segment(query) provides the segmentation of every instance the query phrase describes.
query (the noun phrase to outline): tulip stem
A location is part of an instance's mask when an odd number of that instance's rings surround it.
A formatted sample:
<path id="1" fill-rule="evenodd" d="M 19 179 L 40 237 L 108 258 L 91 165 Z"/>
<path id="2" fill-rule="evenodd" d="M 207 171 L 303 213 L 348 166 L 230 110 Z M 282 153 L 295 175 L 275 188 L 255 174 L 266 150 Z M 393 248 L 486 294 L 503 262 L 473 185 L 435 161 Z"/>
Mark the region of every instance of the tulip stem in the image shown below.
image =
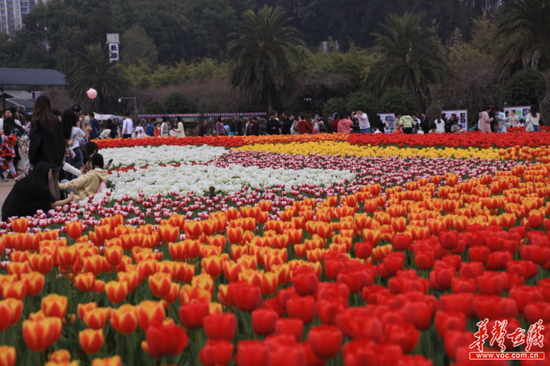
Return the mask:
<path id="1" fill-rule="evenodd" d="M 163 356 L 161 359 L 161 365 L 168 365 L 167 356 Z"/>
<path id="2" fill-rule="evenodd" d="M 132 334 L 128 334 L 126 335 L 128 346 L 128 363 L 129 365 L 133 365 L 134 363 L 134 352 L 135 354 L 134 345 L 134 339 L 133 332 Z"/>

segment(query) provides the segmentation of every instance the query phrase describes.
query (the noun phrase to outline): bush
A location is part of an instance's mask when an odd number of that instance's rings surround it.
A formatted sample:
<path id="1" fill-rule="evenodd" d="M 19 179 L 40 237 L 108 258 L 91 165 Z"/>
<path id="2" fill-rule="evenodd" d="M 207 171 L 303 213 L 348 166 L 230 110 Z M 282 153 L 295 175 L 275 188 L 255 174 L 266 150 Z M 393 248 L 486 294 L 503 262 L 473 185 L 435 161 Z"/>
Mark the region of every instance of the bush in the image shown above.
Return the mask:
<path id="1" fill-rule="evenodd" d="M 183 94 L 179 92 L 173 92 L 166 97 L 163 102 L 164 112 L 168 114 L 196 113 L 198 109 L 195 103 Z"/>
<path id="2" fill-rule="evenodd" d="M 343 98 L 332 98 L 327 101 L 327 102 L 324 107 L 323 112 L 331 115 L 336 112 L 339 114 L 342 114 L 346 112 L 346 100 Z"/>
<path id="3" fill-rule="evenodd" d="M 416 112 L 417 106 L 414 98 L 408 89 L 404 88 L 396 87 L 391 87 L 393 88 L 388 88 L 380 100 L 380 113 L 400 113 L 405 110 L 408 110 L 412 113 Z"/>
<path id="4" fill-rule="evenodd" d="M 506 84 L 504 95 L 507 105 L 512 106 L 520 106 L 538 104 L 544 97 L 546 90 L 545 78 L 537 71 L 533 69 L 529 69 L 527 70 L 523 70 L 513 75 Z"/>
<path id="5" fill-rule="evenodd" d="M 148 114 L 160 114 L 164 113 L 164 109 L 162 103 L 157 100 L 151 100 L 145 107 L 145 112 Z"/>

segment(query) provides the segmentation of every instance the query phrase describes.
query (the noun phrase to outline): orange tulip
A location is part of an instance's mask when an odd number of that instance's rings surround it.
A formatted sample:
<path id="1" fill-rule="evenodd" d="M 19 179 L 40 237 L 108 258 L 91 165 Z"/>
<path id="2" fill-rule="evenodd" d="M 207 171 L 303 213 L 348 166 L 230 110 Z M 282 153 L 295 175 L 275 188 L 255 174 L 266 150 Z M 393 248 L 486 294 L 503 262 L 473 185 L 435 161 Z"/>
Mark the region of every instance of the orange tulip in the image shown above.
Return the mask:
<path id="1" fill-rule="evenodd" d="M 195 266 L 187 263 L 175 262 L 173 265 L 173 275 L 172 280 L 181 282 L 186 283 L 190 283 L 195 273 Z"/>
<path id="2" fill-rule="evenodd" d="M 220 276 L 223 271 L 223 264 L 224 262 L 223 257 L 219 256 L 211 256 L 204 258 L 202 261 L 202 267 L 205 272 L 214 278 L 216 278 Z"/>
<path id="3" fill-rule="evenodd" d="M 110 322 L 111 326 L 117 331 L 122 334 L 130 334 L 137 330 L 138 324 L 138 319 L 136 313 L 136 308 L 132 305 L 126 304 L 121 306 L 117 309 L 113 309 L 111 313 L 111 317 Z"/>
<path id="4" fill-rule="evenodd" d="M 185 248 L 184 244 L 182 242 L 178 243 L 170 243 L 169 246 L 169 251 L 171 256 L 174 261 L 182 261 L 186 259 Z"/>
<path id="5" fill-rule="evenodd" d="M 77 260 L 78 256 L 78 252 L 76 246 L 73 246 L 69 247 L 58 247 L 58 257 L 59 265 L 63 266 L 63 267 L 67 268 L 74 265 Z"/>
<path id="6" fill-rule="evenodd" d="M 44 276 L 37 272 L 32 272 L 21 275 L 21 279 L 26 282 L 26 296 L 34 296 L 38 295 L 42 291 L 45 281 Z"/>
<path id="7" fill-rule="evenodd" d="M 16 361 L 16 350 L 14 347 L 6 346 L 0 346 L 0 366 L 14 366 Z"/>
<path id="8" fill-rule="evenodd" d="M 270 296 L 276 293 L 278 288 L 278 280 L 277 275 L 271 272 L 267 272 L 263 274 L 261 289 L 263 295 Z"/>
<path id="9" fill-rule="evenodd" d="M 141 284 L 142 280 L 143 280 L 143 276 L 142 275 L 140 280 L 140 275 L 138 271 L 132 271 L 130 272 L 121 273 L 121 272 L 117 273 L 117 278 L 119 282 L 126 282 L 128 286 L 128 292 L 133 292 L 138 285 Z"/>
<path id="10" fill-rule="evenodd" d="M 82 273 L 84 274 L 79 274 L 75 277 L 74 286 L 75 287 L 76 287 L 81 291 L 85 293 L 93 291 L 94 289 L 95 284 L 96 280 L 94 274 L 90 273 Z"/>
<path id="11" fill-rule="evenodd" d="M 157 272 L 148 278 L 149 286 L 156 297 L 162 298 L 166 296 L 170 292 L 171 284 L 171 274 Z"/>
<path id="12" fill-rule="evenodd" d="M 110 265 L 115 267 L 119 265 L 122 260 L 124 253 L 122 247 L 114 245 L 115 246 L 107 247 L 105 250 L 105 258 L 106 260 Z"/>
<path id="13" fill-rule="evenodd" d="M 199 256 L 200 254 L 201 247 L 199 242 L 195 240 L 192 240 L 188 239 L 183 242 L 186 257 L 189 258 L 193 259 Z"/>
<path id="14" fill-rule="evenodd" d="M 87 327 L 96 330 L 103 329 L 107 320 L 111 317 L 111 308 L 96 308 L 85 313 L 83 320 Z"/>
<path id="15" fill-rule="evenodd" d="M 179 293 L 181 285 L 177 283 L 171 283 L 170 292 L 162 299 L 166 302 L 170 304 L 175 302 L 177 301 L 179 297 Z"/>
<path id="16" fill-rule="evenodd" d="M 380 230 L 376 230 L 364 229 L 362 235 L 363 233 L 363 236 L 364 240 L 370 242 L 375 246 L 380 242 L 381 237 Z"/>
<path id="17" fill-rule="evenodd" d="M 28 229 L 28 222 L 27 218 L 20 218 L 22 219 L 12 220 L 11 222 L 12 228 L 15 233 L 26 233 Z"/>
<path id="18" fill-rule="evenodd" d="M 96 280 L 94 284 L 94 293 L 95 293 L 99 294 L 104 292 L 105 288 L 105 282 L 102 280 Z"/>
<path id="19" fill-rule="evenodd" d="M 115 304 L 118 304 L 124 301 L 128 293 L 128 283 L 123 281 L 121 282 L 111 281 L 105 284 L 105 291 L 110 301 Z"/>
<path id="20" fill-rule="evenodd" d="M 186 221 L 184 224 L 184 230 L 187 237 L 191 236 L 192 237 L 200 237 L 203 231 L 202 225 L 203 226 L 202 222 L 196 221 Z"/>
<path id="21" fill-rule="evenodd" d="M 23 337 L 28 348 L 34 352 L 41 352 L 45 350 L 58 340 L 61 335 L 62 329 L 62 323 L 60 318 L 49 318 L 37 321 L 25 320 L 23 322 Z"/>
<path id="22" fill-rule="evenodd" d="M 78 221 L 76 221 L 72 222 L 66 223 L 66 227 L 68 236 L 72 239 L 75 240 L 81 236 L 83 231 L 83 227 L 82 222 Z"/>
<path id="23" fill-rule="evenodd" d="M 204 302 L 210 302 L 212 296 L 211 292 L 200 287 L 196 286 L 185 285 L 181 287 L 180 298 L 182 305 L 185 305 L 195 301 Z"/>
<path id="24" fill-rule="evenodd" d="M 109 358 L 105 358 L 101 359 L 97 358 L 92 361 L 92 365 L 90 366 L 122 366 L 122 364 L 121 357 L 117 355 Z"/>
<path id="25" fill-rule="evenodd" d="M 176 242 L 179 238 L 180 233 L 178 227 L 175 227 L 168 225 L 157 226 L 157 232 L 162 240 L 167 243 L 171 243 Z"/>
<path id="26" fill-rule="evenodd" d="M 68 301 L 67 297 L 55 294 L 51 294 L 42 298 L 41 308 L 44 313 L 46 317 L 53 317 L 63 319 L 67 312 L 68 305 Z"/>
<path id="27" fill-rule="evenodd" d="M 77 311 L 79 317 L 83 320 L 86 313 L 92 310 L 97 308 L 97 303 L 93 302 L 88 303 L 78 304 Z"/>
<path id="28" fill-rule="evenodd" d="M 50 355 L 48 357 L 49 360 L 56 363 L 62 363 L 66 362 L 66 363 L 70 362 L 70 357 L 71 359 L 70 352 L 67 350 L 58 350 L 60 351 L 55 351 Z"/>
<path id="29" fill-rule="evenodd" d="M 47 254 L 30 254 L 28 262 L 32 270 L 40 273 L 44 275 L 48 274 L 51 270 L 53 266 L 53 259 L 51 255 Z"/>
<path id="30" fill-rule="evenodd" d="M 18 281 L 10 283 L 5 283 L 0 287 L 1 289 L 2 297 L 5 299 L 11 298 L 19 300 L 23 300 L 26 294 L 27 285 L 27 281 Z"/>
<path id="31" fill-rule="evenodd" d="M 140 303 L 136 308 L 136 313 L 139 324 L 142 330 L 146 332 L 150 325 L 161 325 L 165 318 L 165 311 L 163 306 L 161 302 L 145 300 Z"/>
<path id="32" fill-rule="evenodd" d="M 234 228 L 230 227 L 227 230 L 227 238 L 230 244 L 236 244 L 240 243 L 243 237 L 243 229 L 239 227 Z"/>
<path id="33" fill-rule="evenodd" d="M 88 354 L 93 354 L 98 352 L 102 347 L 104 343 L 104 336 L 103 329 L 96 330 L 92 329 L 86 329 L 86 330 L 79 332 L 79 338 L 80 344 L 84 352 Z"/>
<path id="34" fill-rule="evenodd" d="M 7 302 L 5 299 L 4 301 L 0 301 L 0 332 L 5 330 L 12 325 L 11 323 L 13 316 L 14 318 L 14 313 L 11 307 Z"/>

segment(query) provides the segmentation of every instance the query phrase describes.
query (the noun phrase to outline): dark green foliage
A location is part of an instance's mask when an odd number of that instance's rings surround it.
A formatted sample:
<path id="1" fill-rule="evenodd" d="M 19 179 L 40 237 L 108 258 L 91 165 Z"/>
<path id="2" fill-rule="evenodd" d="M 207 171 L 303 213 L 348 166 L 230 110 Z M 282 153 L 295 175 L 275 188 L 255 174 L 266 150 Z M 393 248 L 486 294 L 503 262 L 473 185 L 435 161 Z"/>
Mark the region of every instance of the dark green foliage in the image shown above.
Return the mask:
<path id="1" fill-rule="evenodd" d="M 196 113 L 198 109 L 195 103 L 183 94 L 179 92 L 173 92 L 166 97 L 163 102 L 163 109 L 164 113 L 172 114 L 191 113 Z"/>
<path id="2" fill-rule="evenodd" d="M 512 76 L 510 80 L 507 82 L 504 94 L 507 105 L 514 106 L 518 106 L 538 104 L 544 97 L 546 90 L 546 85 L 544 77 L 537 71 L 533 69 L 527 69 L 519 72 Z"/>
<path id="3" fill-rule="evenodd" d="M 344 98 L 332 98 L 328 100 L 323 109 L 324 113 L 331 114 L 331 115 L 336 112 L 340 114 L 345 113 L 347 112 L 346 101 Z"/>
<path id="4" fill-rule="evenodd" d="M 410 114 L 416 112 L 417 106 L 415 100 L 409 90 L 405 88 L 395 87 L 391 87 L 393 88 L 388 88 L 380 100 L 380 113 L 400 113 L 405 110 L 409 110 Z"/>
<path id="5" fill-rule="evenodd" d="M 152 100 L 146 105 L 145 110 L 146 114 L 160 114 L 164 113 L 164 108 L 162 103 L 157 100 Z"/>
<path id="6" fill-rule="evenodd" d="M 354 111 L 361 110 L 366 113 L 370 118 L 374 118 L 377 111 L 377 107 L 378 103 L 374 95 L 370 93 L 356 92 L 350 94 L 347 99 L 347 103 L 346 105 L 348 111 Z"/>

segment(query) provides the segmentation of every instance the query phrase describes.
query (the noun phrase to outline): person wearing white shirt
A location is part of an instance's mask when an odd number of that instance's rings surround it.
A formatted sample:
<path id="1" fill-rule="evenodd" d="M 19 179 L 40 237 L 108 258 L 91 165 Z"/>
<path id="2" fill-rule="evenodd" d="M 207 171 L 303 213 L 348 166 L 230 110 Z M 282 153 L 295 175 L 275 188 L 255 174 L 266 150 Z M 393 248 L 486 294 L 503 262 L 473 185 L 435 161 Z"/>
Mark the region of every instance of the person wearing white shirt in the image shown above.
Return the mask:
<path id="1" fill-rule="evenodd" d="M 131 138 L 132 134 L 134 131 L 134 127 L 132 119 L 130 118 L 128 114 L 126 114 L 124 115 L 125 119 L 123 121 L 123 125 L 122 132 L 123 138 Z"/>
<path id="2" fill-rule="evenodd" d="M 136 138 L 143 138 L 144 136 L 144 129 L 141 124 L 142 123 L 138 123 L 138 125 L 135 130 Z"/>
<path id="3" fill-rule="evenodd" d="M 367 115 L 365 112 L 364 114 L 362 110 L 357 110 L 357 112 L 352 114 L 352 117 L 356 117 L 358 120 L 360 132 L 361 134 L 370 133 L 370 123 Z"/>
<path id="4" fill-rule="evenodd" d="M 438 116 L 438 118 L 434 121 L 434 125 L 435 123 L 437 133 L 445 133 L 445 121 L 440 117 L 442 116 Z"/>

